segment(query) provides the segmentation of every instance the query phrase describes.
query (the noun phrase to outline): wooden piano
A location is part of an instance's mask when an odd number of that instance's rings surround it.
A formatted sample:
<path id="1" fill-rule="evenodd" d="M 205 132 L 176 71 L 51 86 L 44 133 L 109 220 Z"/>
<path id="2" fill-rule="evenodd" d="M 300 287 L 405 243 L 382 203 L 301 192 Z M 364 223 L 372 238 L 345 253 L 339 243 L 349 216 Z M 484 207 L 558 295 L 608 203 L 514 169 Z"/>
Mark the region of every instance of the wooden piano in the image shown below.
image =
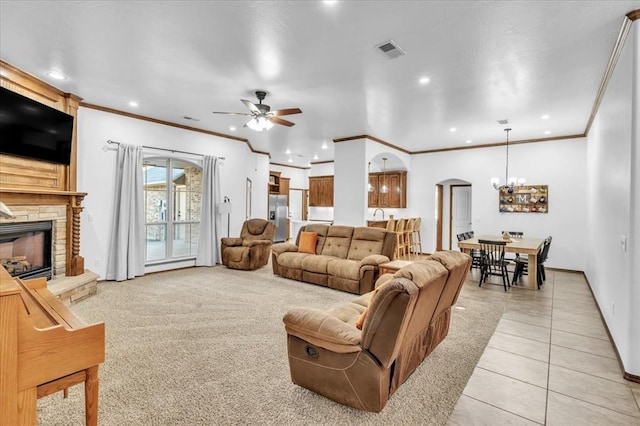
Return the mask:
<path id="1" fill-rule="evenodd" d="M 98 366 L 105 360 L 105 323 L 86 324 L 48 291 L 45 278 L 22 281 L 9 275 L 5 269 L 0 266 L 0 426 L 37 425 L 37 414 L 36 403 L 38 398 L 60 391 L 77 384 L 85 383 L 85 416 L 87 425 L 97 425 L 98 403 Z"/>

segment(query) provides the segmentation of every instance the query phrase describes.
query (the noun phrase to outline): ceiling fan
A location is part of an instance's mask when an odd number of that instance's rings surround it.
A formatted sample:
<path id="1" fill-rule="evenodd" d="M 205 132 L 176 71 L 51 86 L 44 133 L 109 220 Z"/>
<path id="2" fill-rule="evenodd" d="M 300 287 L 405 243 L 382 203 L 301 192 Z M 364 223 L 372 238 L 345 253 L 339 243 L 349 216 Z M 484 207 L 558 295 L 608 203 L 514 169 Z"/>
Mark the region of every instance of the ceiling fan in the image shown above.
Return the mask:
<path id="1" fill-rule="evenodd" d="M 255 93 L 260 103 L 255 104 L 247 100 L 241 99 L 245 106 L 249 109 L 250 113 L 220 112 L 212 112 L 215 114 L 220 114 L 243 115 L 253 117 L 244 125 L 256 131 L 263 131 L 268 130 L 272 127 L 274 123 L 290 127 L 296 124 L 294 123 L 280 118 L 280 116 L 296 114 L 302 113 L 301 109 L 297 108 L 292 108 L 276 110 L 272 111 L 270 106 L 262 103 L 267 94 L 265 91 L 256 91 Z"/>

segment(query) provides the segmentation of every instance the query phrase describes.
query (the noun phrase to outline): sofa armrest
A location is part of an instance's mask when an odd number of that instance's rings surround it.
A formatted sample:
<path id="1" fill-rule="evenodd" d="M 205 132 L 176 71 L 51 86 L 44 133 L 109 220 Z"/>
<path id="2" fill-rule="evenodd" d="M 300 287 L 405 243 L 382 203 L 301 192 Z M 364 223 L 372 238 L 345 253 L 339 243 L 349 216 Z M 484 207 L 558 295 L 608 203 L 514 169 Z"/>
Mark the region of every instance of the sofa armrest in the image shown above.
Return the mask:
<path id="1" fill-rule="evenodd" d="M 283 253 L 286 252 L 298 252 L 298 248 L 299 247 L 294 244 L 290 243 L 278 243 L 280 244 L 276 244 L 272 245 L 272 252 L 273 252 L 278 255 Z"/>
<path id="2" fill-rule="evenodd" d="M 243 242 L 242 238 L 234 237 L 225 237 L 221 239 L 222 244 L 223 244 L 229 247 L 236 246 L 241 246 Z"/>
<path id="3" fill-rule="evenodd" d="M 381 264 L 389 262 L 390 260 L 387 256 L 375 254 L 367 256 L 361 260 L 360 265 L 363 266 L 367 265 L 378 266 Z"/>
<path id="4" fill-rule="evenodd" d="M 283 319 L 287 333 L 304 340 L 312 344 L 337 353 L 351 353 L 360 351 L 361 335 L 361 331 L 324 311 L 316 309 L 297 308 L 293 308 L 286 313 Z"/>
<path id="5" fill-rule="evenodd" d="M 273 241 L 269 240 L 250 240 L 252 241 L 248 241 L 245 245 L 248 247 L 251 247 L 261 245 L 271 245 Z"/>

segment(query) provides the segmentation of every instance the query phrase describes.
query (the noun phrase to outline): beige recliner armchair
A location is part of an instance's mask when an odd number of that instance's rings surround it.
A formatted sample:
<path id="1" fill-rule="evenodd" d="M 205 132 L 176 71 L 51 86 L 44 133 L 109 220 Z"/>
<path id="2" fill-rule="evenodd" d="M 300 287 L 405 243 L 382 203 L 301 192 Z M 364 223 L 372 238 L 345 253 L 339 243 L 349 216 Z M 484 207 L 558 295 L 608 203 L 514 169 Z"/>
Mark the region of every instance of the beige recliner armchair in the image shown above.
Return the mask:
<path id="1" fill-rule="evenodd" d="M 267 220 L 261 219 L 251 219 L 244 222 L 239 238 L 227 237 L 221 239 L 221 247 L 222 261 L 225 266 L 233 269 L 250 270 L 254 270 L 264 266 L 268 263 L 275 230 L 275 225 Z"/>
<path id="2" fill-rule="evenodd" d="M 471 258 L 463 252 L 436 252 L 431 259 L 417 261 L 390 275 L 384 275 L 378 281 L 376 290 L 363 295 L 344 305 L 327 310 L 297 308 L 289 310 L 283 319 L 288 336 L 288 355 L 292 382 L 345 405 L 372 412 L 380 412 L 388 400 L 428 355 L 448 334 L 451 307 L 455 302 L 469 270 Z"/>

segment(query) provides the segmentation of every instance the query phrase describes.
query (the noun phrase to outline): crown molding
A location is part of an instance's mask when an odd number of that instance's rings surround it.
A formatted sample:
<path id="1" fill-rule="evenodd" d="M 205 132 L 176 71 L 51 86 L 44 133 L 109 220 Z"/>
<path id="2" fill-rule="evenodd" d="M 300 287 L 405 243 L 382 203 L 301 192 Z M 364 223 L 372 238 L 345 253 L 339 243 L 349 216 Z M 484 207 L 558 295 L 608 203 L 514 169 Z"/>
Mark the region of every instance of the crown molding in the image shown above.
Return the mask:
<path id="1" fill-rule="evenodd" d="M 255 150 L 248 139 L 238 137 L 217 132 L 202 129 L 194 127 L 158 119 L 128 112 L 85 102 L 80 102 L 79 106 L 87 108 L 114 114 L 162 125 L 200 133 L 224 138 L 244 143 L 247 145 L 251 152 L 270 156 L 271 153 Z"/>
<path id="2" fill-rule="evenodd" d="M 271 162 L 268 164 L 283 167 L 285 167 L 297 169 L 306 170 L 310 169 L 310 167 L 295 166 L 287 164 L 278 163 L 274 162 Z"/>

